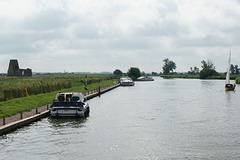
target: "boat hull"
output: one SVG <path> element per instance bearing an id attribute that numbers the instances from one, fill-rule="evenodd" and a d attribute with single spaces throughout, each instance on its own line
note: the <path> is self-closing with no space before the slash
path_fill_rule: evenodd
<path id="1" fill-rule="evenodd" d="M 90 110 L 90 109 L 87 103 L 83 104 L 85 105 L 76 106 L 68 105 L 68 103 L 66 102 L 64 103 L 62 102 L 63 105 L 62 106 L 60 105 L 53 105 L 56 104 L 57 103 L 53 103 L 50 108 L 50 115 L 53 117 L 85 117 L 89 116 Z"/>
<path id="2" fill-rule="evenodd" d="M 51 116 L 54 117 L 86 117 L 86 115 L 90 114 L 85 112 L 87 111 L 83 112 L 85 111 L 80 111 L 77 109 L 54 109 L 56 110 L 51 110 L 50 113 Z"/>
<path id="3" fill-rule="evenodd" d="M 235 89 L 235 85 L 231 84 L 226 84 L 225 86 L 225 90 L 228 91 L 234 91 Z"/>
<path id="4" fill-rule="evenodd" d="M 123 86 L 134 86 L 134 82 L 121 82 L 120 85 Z"/>

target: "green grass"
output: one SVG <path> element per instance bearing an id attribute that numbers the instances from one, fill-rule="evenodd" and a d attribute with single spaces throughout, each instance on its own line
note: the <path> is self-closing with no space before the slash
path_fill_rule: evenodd
<path id="1" fill-rule="evenodd" d="M 63 77 L 59 76 L 52 76 L 61 80 L 63 80 L 61 78 L 70 80 L 74 80 L 74 84 L 72 88 L 64 89 L 48 93 L 41 94 L 35 95 L 31 95 L 28 97 L 16 98 L 6 101 L 4 101 L 0 102 L 0 118 L 5 117 L 11 116 L 17 114 L 21 112 L 28 111 L 41 106 L 48 104 L 50 104 L 55 97 L 58 92 L 78 92 L 85 93 L 96 89 L 100 86 L 101 87 L 105 87 L 113 84 L 117 79 L 109 80 L 104 80 L 99 82 L 88 84 L 88 88 L 87 92 L 84 88 L 84 84 L 80 81 L 87 78 L 88 80 L 93 79 L 97 79 L 101 78 L 104 79 L 108 79 L 110 75 L 87 75 L 87 77 L 82 75 L 74 76 L 67 77 L 66 75 L 63 75 Z M 46 79 L 50 76 L 44 77 L 44 75 L 42 78 Z M 16 77 L 15 81 L 18 81 Z M 20 81 L 24 80 L 20 78 Z M 72 79 L 75 78 L 75 80 Z M 35 78 L 34 76 L 33 79 Z"/>

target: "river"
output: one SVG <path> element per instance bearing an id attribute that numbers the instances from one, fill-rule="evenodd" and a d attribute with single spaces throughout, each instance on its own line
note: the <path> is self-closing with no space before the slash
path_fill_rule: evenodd
<path id="1" fill-rule="evenodd" d="M 39 160 L 46 159 L 51 160 L 78 159 L 91 160 L 95 159 L 100 160 L 111 159 L 116 160 L 120 159 L 125 160 L 158 160 L 213 159 L 240 159 L 240 107 L 239 103 L 240 91 L 240 87 L 238 84 L 235 92 L 225 92 L 224 86 L 226 81 L 218 80 L 178 79 L 163 79 L 156 76 L 154 82 L 136 82 L 134 87 L 119 87 L 98 97 L 88 101 L 91 108 L 90 116 L 86 119 L 59 119 L 45 118 L 30 125 L 19 129 L 9 134 L 0 137 L 0 158 L 5 160 L 14 159 L 24 160 L 29 159 Z"/>

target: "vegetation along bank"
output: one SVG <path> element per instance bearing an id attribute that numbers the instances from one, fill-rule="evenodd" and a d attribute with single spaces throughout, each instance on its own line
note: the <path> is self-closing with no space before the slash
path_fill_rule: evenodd
<path id="1" fill-rule="evenodd" d="M 163 69 L 163 73 L 160 74 L 161 77 L 166 78 L 181 78 L 200 79 L 216 79 L 225 80 L 226 78 L 226 73 L 219 73 L 216 71 L 216 67 L 214 65 L 213 61 L 208 59 L 207 61 L 203 60 L 202 59 L 201 64 L 202 70 L 195 66 L 196 67 L 190 67 L 190 71 L 189 71 L 185 73 L 178 73 L 174 72 L 174 69 L 176 69 L 176 65 L 175 62 L 171 61 L 167 58 L 163 60 L 164 64 L 162 68 Z M 236 84 L 240 84 L 240 74 L 239 70 L 238 65 L 235 65 L 231 64 L 231 68 L 230 72 L 231 74 L 230 79 L 235 81 Z"/>

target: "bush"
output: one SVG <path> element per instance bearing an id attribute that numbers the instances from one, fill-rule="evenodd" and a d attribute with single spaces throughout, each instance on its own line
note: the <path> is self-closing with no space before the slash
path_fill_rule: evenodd
<path id="1" fill-rule="evenodd" d="M 237 84 L 240 84 L 240 77 L 237 77 L 235 80 L 236 85 Z"/>
<path id="2" fill-rule="evenodd" d="M 220 74 L 213 69 L 203 69 L 202 71 L 201 69 L 200 75 L 200 79 L 206 79 L 212 76 L 219 76 Z"/>
<path id="3" fill-rule="evenodd" d="M 137 78 L 141 76 L 139 68 L 131 67 L 128 71 L 128 73 L 127 73 L 129 77 L 133 79 L 134 81 L 138 79 Z"/>

